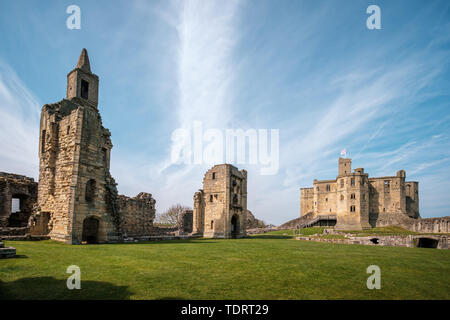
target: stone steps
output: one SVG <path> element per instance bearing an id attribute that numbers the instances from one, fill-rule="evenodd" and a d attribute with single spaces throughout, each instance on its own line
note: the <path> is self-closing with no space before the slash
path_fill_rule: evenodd
<path id="1" fill-rule="evenodd" d="M 11 258 L 15 256 L 16 254 L 16 249 L 12 247 L 5 247 L 5 246 L 3 242 L 0 242 L 0 258 Z"/>
<path id="2" fill-rule="evenodd" d="M 0 236 L 13 236 L 26 235 L 28 232 L 28 228 L 26 227 L 0 227 Z"/>

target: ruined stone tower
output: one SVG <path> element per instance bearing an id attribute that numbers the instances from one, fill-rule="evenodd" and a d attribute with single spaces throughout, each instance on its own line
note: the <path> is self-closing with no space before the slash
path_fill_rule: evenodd
<path id="1" fill-rule="evenodd" d="M 74 244 L 84 242 L 113 242 L 119 240 L 122 233 L 130 233 L 149 234 L 153 223 L 155 202 L 149 193 L 141 193 L 138 197 L 131 199 L 117 194 L 116 184 L 110 173 L 110 153 L 112 146 L 109 130 L 102 127 L 102 120 L 98 110 L 98 97 L 99 77 L 91 72 L 89 59 L 86 49 L 83 49 L 76 66 L 67 76 L 67 97 L 58 103 L 43 105 L 40 124 L 40 146 L 39 150 L 40 166 L 38 193 L 39 218 L 48 220 L 49 234 L 52 239 Z"/>
<path id="2" fill-rule="evenodd" d="M 215 166 L 206 172 L 203 181 L 203 189 L 196 192 L 194 196 L 193 233 L 208 238 L 240 238 L 246 236 L 247 210 L 247 171 L 243 170 L 240 171 L 235 167 L 229 164 L 224 164 Z"/>
<path id="3" fill-rule="evenodd" d="M 40 146 L 39 150 L 40 166 L 38 193 L 38 204 L 42 212 L 48 212 L 51 226 L 50 235 L 52 239 L 72 243 L 78 243 L 90 237 L 98 237 L 97 241 L 102 242 L 117 239 L 117 231 L 112 220 L 111 209 L 107 207 L 108 187 L 114 186 L 114 182 L 109 173 L 110 151 L 112 147 L 109 131 L 102 126 L 101 117 L 97 109 L 98 101 L 98 76 L 91 72 L 87 50 L 83 49 L 76 66 L 67 76 L 67 98 L 55 104 L 44 105 L 42 109 L 40 127 Z M 97 235 L 90 235 L 88 230 L 98 229 Z M 86 232 L 83 239 L 83 224 Z"/>

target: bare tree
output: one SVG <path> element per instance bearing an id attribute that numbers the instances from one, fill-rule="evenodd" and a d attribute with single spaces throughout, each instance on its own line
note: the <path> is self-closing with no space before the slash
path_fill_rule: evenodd
<path id="1" fill-rule="evenodd" d="M 191 209 L 189 207 L 183 206 L 181 204 L 178 204 L 171 206 L 168 210 L 158 216 L 158 222 L 162 224 L 175 225 L 177 224 L 179 215 L 186 210 L 187 210 Z"/>

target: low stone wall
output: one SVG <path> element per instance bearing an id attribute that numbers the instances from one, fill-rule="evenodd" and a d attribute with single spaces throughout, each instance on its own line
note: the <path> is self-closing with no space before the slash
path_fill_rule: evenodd
<path id="1" fill-rule="evenodd" d="M 415 221 L 410 230 L 418 232 L 422 232 L 427 233 L 425 232 L 434 233 L 450 233 L 450 215 L 445 217 L 427 218 L 423 219 L 419 219 Z"/>
<path id="2" fill-rule="evenodd" d="M 371 219 L 370 224 L 374 227 L 399 226 L 411 231 L 427 233 L 450 233 L 450 216 L 433 218 L 415 219 L 409 217 L 401 214 L 389 213 L 382 213 L 375 215 L 371 215 Z"/>
<path id="3" fill-rule="evenodd" d="M 381 246 L 392 246 L 415 247 L 427 247 L 441 249 L 449 249 L 449 241 L 448 236 L 444 235 L 407 235 L 405 236 L 376 236 L 360 237 L 348 236 L 344 239 L 331 239 L 319 237 L 310 237 L 300 236 L 295 239 L 300 240 L 341 244 L 355 244 Z M 423 240 L 420 239 L 427 239 Z"/>
<path id="4" fill-rule="evenodd" d="M 26 227 L 3 227 L 5 228 L 0 228 L 0 238 L 1 238 L 5 236 L 22 236 L 27 234 L 28 232 L 28 228 Z"/>
<path id="5" fill-rule="evenodd" d="M 278 228 L 270 227 L 267 227 L 263 228 L 253 228 L 247 229 L 247 233 L 248 235 L 255 234 L 261 234 L 266 233 L 272 231 L 278 230 Z"/>
<path id="6" fill-rule="evenodd" d="M 5 247 L 4 243 L 2 242 L 0 242 L 0 258 L 11 258 L 15 256 L 16 254 L 16 249 L 13 247 Z"/>

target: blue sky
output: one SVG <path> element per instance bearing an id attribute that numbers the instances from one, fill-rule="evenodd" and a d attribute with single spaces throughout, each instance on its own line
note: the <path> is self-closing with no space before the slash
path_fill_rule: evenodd
<path id="1" fill-rule="evenodd" d="M 311 186 L 314 179 L 333 179 L 337 174 L 337 163 L 340 151 L 345 148 L 355 167 L 364 167 L 370 176 L 394 175 L 400 169 L 406 170 L 407 180 L 419 181 L 420 210 L 422 217 L 450 215 L 450 75 L 450 1 L 260 1 L 240 0 L 218 1 L 0 1 L 0 151 L 0 171 L 19 173 L 38 178 L 38 138 L 40 110 L 43 104 L 56 102 L 65 97 L 67 73 L 73 69 L 82 48 L 88 48 L 92 71 L 100 77 L 99 107 L 105 127 L 111 130 L 113 144 L 111 170 L 118 183 L 119 192 L 133 197 L 142 190 L 152 193 L 156 199 L 158 213 L 177 203 L 192 206 L 193 193 L 200 188 L 204 173 L 210 166 L 206 164 L 167 166 L 172 146 L 171 135 L 174 130 L 200 120 L 210 128 L 280 129 L 280 169 L 276 175 L 260 175 L 258 165 L 238 165 L 248 170 L 248 208 L 258 217 L 269 223 L 279 224 L 299 216 L 299 188 Z M 66 7 L 76 3 L 81 9 L 81 30 L 66 29 Z M 381 8 L 381 30 L 368 30 L 366 8 L 373 3 Z"/>

